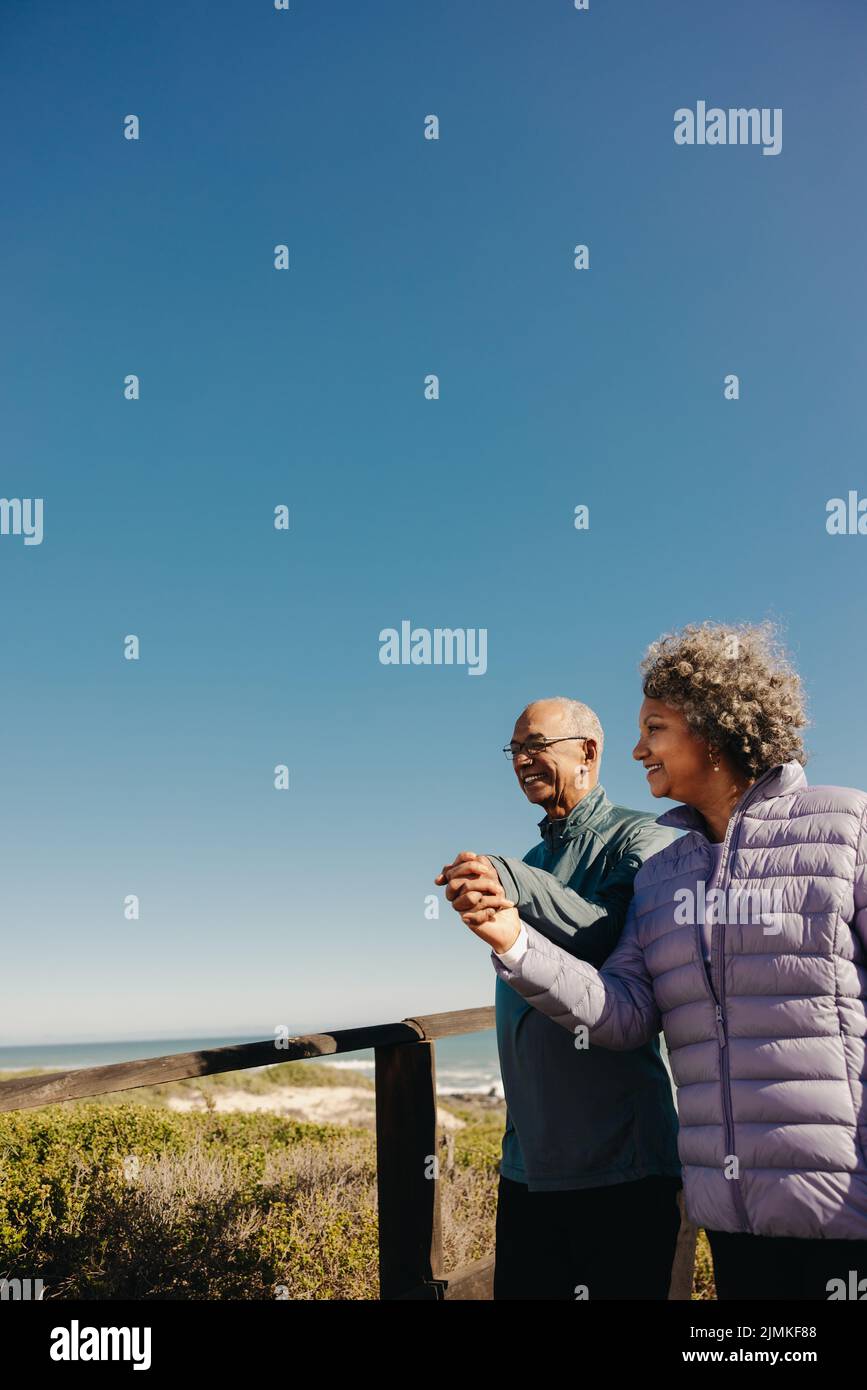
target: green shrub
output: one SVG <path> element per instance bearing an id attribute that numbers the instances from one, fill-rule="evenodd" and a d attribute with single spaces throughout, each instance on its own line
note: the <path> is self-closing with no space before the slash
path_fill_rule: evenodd
<path id="1" fill-rule="evenodd" d="M 0 1277 L 44 1280 L 46 1297 L 93 1299 L 377 1299 L 378 1269 L 375 1137 L 369 1130 L 303 1123 L 266 1113 L 176 1112 L 157 1106 L 86 1101 L 0 1115 Z M 502 1119 L 491 1114 L 476 1117 L 441 1150 L 443 1251 L 446 1269 L 456 1269 L 492 1252 Z M 699 1231 L 694 1298 L 714 1298 L 710 1252 L 704 1232 Z"/>
<path id="2" fill-rule="evenodd" d="M 275 1235 L 271 1207 L 281 1204 L 293 1212 L 294 1250 L 302 1251 L 307 1238 L 314 1260 L 327 1223 L 321 1210 L 315 1229 L 303 1221 L 311 1154 L 316 1155 L 324 1202 L 335 1207 L 334 1229 L 352 1238 L 346 1207 L 334 1194 L 344 1192 L 353 1147 L 372 1148 L 370 1135 L 337 1127 L 302 1124 L 263 1113 L 178 1113 L 144 1107 L 83 1103 L 0 1115 L 0 1275 L 44 1279 L 48 1296 L 91 1298 L 273 1298 L 275 1284 L 298 1282 Z M 371 1245 L 365 1222 L 359 1218 L 359 1238 Z M 371 1225 L 375 1254 L 375 1210 Z"/>

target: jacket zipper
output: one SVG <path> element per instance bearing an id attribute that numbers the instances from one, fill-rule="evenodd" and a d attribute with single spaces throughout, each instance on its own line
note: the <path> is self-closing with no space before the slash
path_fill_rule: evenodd
<path id="1" fill-rule="evenodd" d="M 724 935 L 728 914 L 726 910 L 724 923 L 715 923 L 712 929 L 712 937 L 716 935 L 716 955 L 719 996 L 717 1006 L 717 1021 L 721 1036 L 720 1051 L 720 1066 L 721 1084 L 724 1112 L 727 1155 L 736 1158 L 730 1067 L 730 1050 L 727 1045 L 725 1018 L 725 988 Z M 717 885 L 723 892 L 723 902 L 727 903 L 726 873 L 731 859 L 732 847 L 739 833 L 743 815 L 743 807 L 737 821 L 733 816 L 723 847 Z M 751 1233 L 751 1226 L 739 1183 L 739 1177 L 732 1180 L 735 1206 L 742 1221 L 746 1233 Z"/>
<path id="2" fill-rule="evenodd" d="M 736 1159 L 735 1148 L 735 1121 L 731 1096 L 731 1069 L 729 1065 L 728 1035 L 725 1026 L 725 924 L 715 923 L 711 930 L 711 956 L 716 955 L 718 988 L 721 996 L 716 998 L 717 1014 L 717 1035 L 720 1040 L 720 1079 L 722 1094 L 722 1111 L 725 1121 L 725 1146 L 729 1155 Z M 722 848 L 717 884 L 724 894 L 721 901 L 728 902 L 727 871 L 735 844 L 741 834 L 744 813 L 758 788 L 774 773 L 772 769 L 751 786 L 729 822 Z M 732 1190 L 736 1210 L 741 1218 L 747 1234 L 753 1233 L 738 1177 L 734 1177 Z M 704 966 L 704 951 L 700 957 Z"/>
<path id="3" fill-rule="evenodd" d="M 696 922 L 696 932 L 699 958 L 706 986 L 714 1003 L 719 1049 L 720 1077 L 723 1105 L 726 1152 L 728 1156 L 737 1157 L 734 1151 L 734 1128 L 730 1070 L 725 1017 L 724 925 L 714 921 L 711 931 L 711 956 L 716 962 L 719 997 L 713 990 L 704 960 L 701 923 Z M 745 809 L 759 785 L 765 778 L 761 778 L 750 789 L 738 811 L 734 813 L 729 823 L 723 845 L 717 884 L 724 892 L 724 902 L 727 902 L 726 873 L 731 858 L 732 846 L 739 834 Z M 739 1179 L 733 1179 L 733 1197 L 737 1213 L 744 1226 L 745 1233 L 753 1233 L 739 1184 Z"/>

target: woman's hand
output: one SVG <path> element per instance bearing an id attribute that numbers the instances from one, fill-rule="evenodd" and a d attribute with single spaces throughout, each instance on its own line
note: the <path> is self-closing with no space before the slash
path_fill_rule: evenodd
<path id="1" fill-rule="evenodd" d="M 464 923 L 496 952 L 501 953 L 509 949 L 516 941 L 520 931 L 521 922 L 516 906 L 510 903 L 498 908 L 477 906 L 475 910 L 462 913 L 461 917 Z"/>

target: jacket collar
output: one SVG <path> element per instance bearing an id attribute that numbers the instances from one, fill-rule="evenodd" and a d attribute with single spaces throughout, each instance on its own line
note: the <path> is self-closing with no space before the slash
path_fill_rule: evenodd
<path id="1" fill-rule="evenodd" d="M 564 843 L 577 837 L 594 820 L 611 807 L 602 784 L 598 784 L 573 807 L 566 817 L 552 821 L 547 815 L 538 823 L 541 836 L 549 850 L 555 849 Z"/>
<path id="2" fill-rule="evenodd" d="M 797 760 L 772 767 L 745 791 L 734 808 L 732 816 L 739 815 L 749 804 L 789 793 L 807 785 L 807 780 L 802 766 Z M 691 806 L 681 804 L 657 818 L 657 824 L 688 830 L 696 830 L 706 836 L 706 825 L 701 813 Z"/>

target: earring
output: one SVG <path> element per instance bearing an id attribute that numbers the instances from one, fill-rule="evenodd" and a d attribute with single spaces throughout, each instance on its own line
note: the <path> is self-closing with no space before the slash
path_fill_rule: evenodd
<path id="1" fill-rule="evenodd" d="M 712 764 L 712 768 L 714 772 L 718 772 L 720 768 L 719 762 L 714 758 L 714 754 L 708 749 L 708 757 Z"/>

